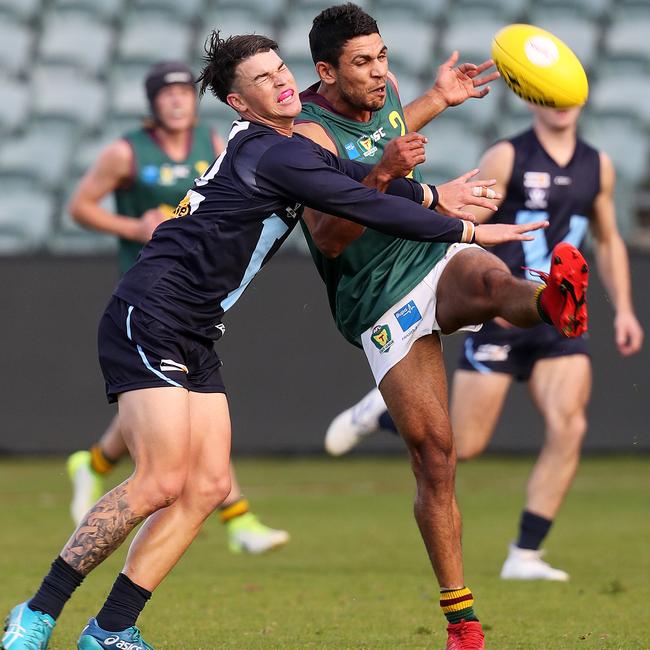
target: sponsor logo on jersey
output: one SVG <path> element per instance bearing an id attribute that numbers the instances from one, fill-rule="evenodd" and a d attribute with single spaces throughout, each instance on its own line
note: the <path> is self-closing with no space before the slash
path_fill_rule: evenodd
<path id="1" fill-rule="evenodd" d="M 376 348 L 382 353 L 387 353 L 393 344 L 392 336 L 388 325 L 379 325 L 374 327 L 371 333 L 371 339 Z"/>
<path id="2" fill-rule="evenodd" d="M 173 216 L 177 218 L 187 216 L 190 212 L 190 198 L 188 193 L 179 203 L 173 212 Z"/>
<path id="3" fill-rule="evenodd" d="M 483 344 L 478 346 L 473 356 L 475 360 L 481 362 L 491 362 L 506 361 L 511 350 L 511 345 L 505 345 Z"/>
<path id="4" fill-rule="evenodd" d="M 215 325 L 215 328 L 219 330 L 222 336 L 225 334 L 226 327 L 225 326 L 223 323 L 218 323 L 220 324 Z"/>
<path id="5" fill-rule="evenodd" d="M 534 210 L 545 210 L 548 206 L 548 190 L 539 188 L 534 188 L 532 189 L 527 189 L 526 192 L 527 198 L 525 202 L 526 209 Z"/>
<path id="6" fill-rule="evenodd" d="M 397 310 L 394 315 L 403 332 L 405 332 L 422 319 L 421 314 L 413 300 L 411 300 L 405 305 Z"/>
<path id="7" fill-rule="evenodd" d="M 567 186 L 572 184 L 572 178 L 568 176 L 555 176 L 553 180 L 554 185 L 563 186 Z"/>
<path id="8" fill-rule="evenodd" d="M 165 163 L 159 167 L 154 165 L 144 165 L 140 171 L 140 177 L 143 183 L 151 185 L 156 184 L 163 186 L 169 186 L 173 185 L 179 180 L 186 180 L 190 175 L 190 166 L 182 164 L 171 164 Z"/>
<path id="9" fill-rule="evenodd" d="M 523 184 L 525 188 L 549 188 L 551 184 L 550 174 L 546 172 L 526 171 L 523 178 Z"/>
<path id="10" fill-rule="evenodd" d="M 293 219 L 297 219 L 298 217 L 298 213 L 303 205 L 301 203 L 297 202 L 293 207 L 289 206 L 286 207 L 286 214 L 287 218 Z"/>
<path id="11" fill-rule="evenodd" d="M 356 146 L 354 142 L 349 142 L 345 144 L 345 149 L 348 156 L 350 160 L 353 160 L 361 156 L 361 155 Z"/>
<path id="12" fill-rule="evenodd" d="M 369 135 L 364 135 L 357 139 L 356 143 L 362 152 L 364 157 L 371 156 L 377 152 L 377 148 L 374 144 L 386 136 L 385 130 L 381 127 Z"/>

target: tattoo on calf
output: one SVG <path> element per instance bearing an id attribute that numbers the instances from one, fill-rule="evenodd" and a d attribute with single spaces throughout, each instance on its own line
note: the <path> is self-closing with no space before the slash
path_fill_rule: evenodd
<path id="1" fill-rule="evenodd" d="M 68 541 L 61 554 L 62 559 L 83 575 L 86 575 L 117 549 L 132 530 L 144 519 L 145 515 L 135 513 L 131 508 L 128 501 L 128 487 L 129 481 L 127 480 L 109 492 L 95 504 Z"/>

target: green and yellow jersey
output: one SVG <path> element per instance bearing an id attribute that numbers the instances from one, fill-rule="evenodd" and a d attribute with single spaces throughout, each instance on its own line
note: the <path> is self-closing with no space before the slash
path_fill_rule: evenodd
<path id="1" fill-rule="evenodd" d="M 358 346 L 360 334 L 374 324 L 378 318 L 419 283 L 444 255 L 449 243 L 424 243 L 401 239 L 368 229 L 336 258 L 327 258 L 318 249 L 303 222 L 303 230 L 317 269 L 326 285 L 331 309 L 338 329 L 351 342 Z M 335 143 L 339 156 L 373 165 L 379 161 L 387 142 L 406 133 L 404 114 L 395 86 L 389 81 L 386 86 L 386 102 L 382 109 L 373 113 L 369 122 L 358 122 L 341 115 L 316 91 L 318 83 L 301 93 L 302 109 L 297 122 L 312 122 L 322 126 Z M 417 167 L 412 173 L 415 180 L 422 180 Z"/>
<path id="2" fill-rule="evenodd" d="M 210 127 L 198 125 L 192 131 L 192 139 L 187 158 L 182 161 L 174 161 L 167 155 L 156 141 L 152 131 L 142 128 L 129 132 L 123 136 L 133 150 L 134 164 L 131 180 L 128 184 L 115 190 L 116 208 L 119 215 L 138 218 L 147 210 L 156 208 L 162 211 L 166 216 L 171 217 L 174 209 L 187 192 L 195 177 L 200 176 L 214 159 L 215 155 Z M 126 272 L 134 263 L 142 247 L 142 243 L 120 238 L 118 250 L 120 273 Z"/>

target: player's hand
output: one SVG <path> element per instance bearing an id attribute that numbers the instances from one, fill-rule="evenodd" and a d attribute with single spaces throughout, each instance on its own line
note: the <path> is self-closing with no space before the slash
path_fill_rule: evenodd
<path id="1" fill-rule="evenodd" d="M 629 356 L 636 353 L 640 350 L 644 337 L 644 333 L 637 319 L 633 313 L 629 312 L 618 312 L 614 320 L 615 338 L 617 347 L 621 355 L 625 356 Z"/>
<path id="2" fill-rule="evenodd" d="M 381 159 L 375 167 L 378 174 L 390 180 L 407 176 L 417 164 L 423 163 L 426 159 L 425 152 L 425 146 L 427 138 L 417 133 L 410 133 L 393 139 L 386 145 Z"/>
<path id="3" fill-rule="evenodd" d="M 448 106 L 456 106 L 471 98 L 481 98 L 488 94 L 491 88 L 485 85 L 501 76 L 497 70 L 483 76 L 478 76 L 495 65 L 494 61 L 489 59 L 478 65 L 471 63 L 466 63 L 456 66 L 460 53 L 455 49 L 448 60 L 438 67 L 438 73 L 433 87 L 441 96 Z"/>
<path id="4" fill-rule="evenodd" d="M 163 212 L 156 208 L 145 211 L 138 220 L 137 225 L 136 235 L 135 239 L 143 243 L 147 243 L 151 238 L 156 227 L 161 223 L 167 219 Z"/>
<path id="5" fill-rule="evenodd" d="M 493 202 L 502 199 L 501 194 L 489 188 L 497 183 L 496 179 L 478 180 L 470 180 L 480 172 L 478 168 L 470 171 L 449 182 L 435 186 L 438 193 L 438 203 L 435 210 L 446 215 L 471 221 L 475 224 L 476 218 L 469 212 L 463 211 L 464 206 L 473 205 L 496 211 L 499 207 Z"/>
<path id="6" fill-rule="evenodd" d="M 549 221 L 539 221 L 528 224 L 483 224 L 476 226 L 475 235 L 475 243 L 485 247 L 513 241 L 532 241 L 535 236 L 527 234 L 533 231 L 548 228 Z"/>

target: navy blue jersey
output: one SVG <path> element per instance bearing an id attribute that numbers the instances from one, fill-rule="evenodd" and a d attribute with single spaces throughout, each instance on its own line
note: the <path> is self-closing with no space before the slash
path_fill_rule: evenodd
<path id="1" fill-rule="evenodd" d="M 531 129 L 509 140 L 513 145 L 515 154 L 512 174 L 506 190 L 506 197 L 499 210 L 492 218 L 493 223 L 523 224 L 541 220 L 549 220 L 549 228 L 529 233 L 534 237 L 533 241 L 513 242 L 498 245 L 489 249 L 506 263 L 514 275 L 536 280 L 521 268 L 525 266 L 548 272 L 550 265 L 550 253 L 555 245 L 565 240 L 578 248 L 582 247 L 592 215 L 594 201 L 600 190 L 600 159 L 597 151 L 578 138 L 574 154 L 566 166 L 558 165 L 543 148 L 534 131 Z"/>
<path id="2" fill-rule="evenodd" d="M 338 158 L 309 139 L 296 134 L 289 138 L 266 126 L 238 120 L 233 125 L 226 149 L 195 183 L 175 211 L 176 218 L 162 223 L 142 251 L 135 265 L 126 273 L 115 291 L 115 295 L 179 332 L 204 339 L 217 339 L 223 334 L 222 316 L 237 300 L 255 275 L 286 239 L 302 214 L 302 205 L 349 219 L 387 233 L 424 241 L 460 242 L 464 225 L 460 220 L 449 218 L 422 207 L 423 188 L 419 183 L 406 179 L 391 181 L 387 195 L 357 183 L 371 171 L 369 166 Z"/>

